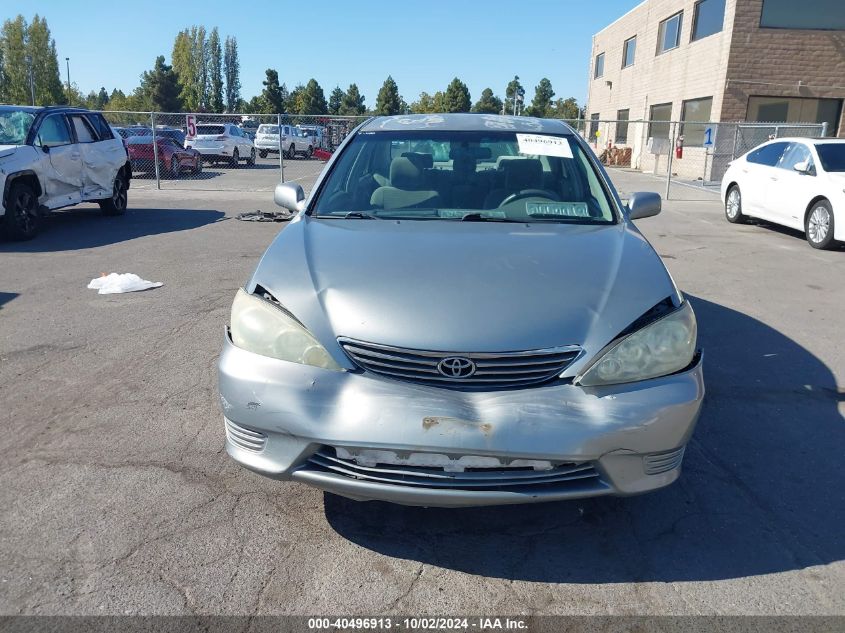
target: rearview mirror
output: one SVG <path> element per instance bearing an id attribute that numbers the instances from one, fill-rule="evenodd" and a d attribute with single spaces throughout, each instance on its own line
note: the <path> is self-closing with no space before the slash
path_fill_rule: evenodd
<path id="1" fill-rule="evenodd" d="M 797 172 L 804 174 L 810 173 L 810 160 L 805 160 L 798 163 L 794 164 L 793 169 Z"/>
<path id="2" fill-rule="evenodd" d="M 274 194 L 274 202 L 279 206 L 287 209 L 293 212 L 301 212 L 305 207 L 305 195 L 301 185 L 294 183 L 280 183 L 275 187 Z"/>
<path id="3" fill-rule="evenodd" d="M 661 196 L 653 192 L 637 192 L 632 194 L 628 202 L 629 214 L 629 220 L 635 220 L 655 216 L 661 212 L 662 204 Z"/>

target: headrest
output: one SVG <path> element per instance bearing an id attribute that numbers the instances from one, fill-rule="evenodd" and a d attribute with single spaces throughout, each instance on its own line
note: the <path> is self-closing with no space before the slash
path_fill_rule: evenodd
<path id="1" fill-rule="evenodd" d="M 454 174 L 459 175 L 466 175 L 474 173 L 476 170 L 476 163 L 475 159 L 467 155 L 458 155 L 453 158 L 453 164 L 452 169 Z"/>
<path id="2" fill-rule="evenodd" d="M 541 188 L 542 184 L 542 162 L 538 159 L 519 159 L 504 162 L 502 166 L 505 173 L 505 185 L 508 190 L 515 191 L 534 188 Z"/>
<path id="3" fill-rule="evenodd" d="M 421 170 L 425 169 L 429 169 L 433 167 L 433 155 L 428 153 L 412 152 L 405 152 L 400 155 L 408 159 Z"/>
<path id="4" fill-rule="evenodd" d="M 393 159 L 390 166 L 390 182 L 393 187 L 404 189 L 414 189 L 419 183 L 421 175 L 421 171 L 408 157 L 398 157 Z"/>

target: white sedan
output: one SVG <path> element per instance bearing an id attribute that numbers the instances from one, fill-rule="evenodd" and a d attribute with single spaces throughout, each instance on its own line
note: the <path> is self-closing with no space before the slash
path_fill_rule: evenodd
<path id="1" fill-rule="evenodd" d="M 741 223 L 748 217 L 758 218 L 805 232 L 806 238 L 812 247 L 822 249 L 832 247 L 835 241 L 845 241 L 845 139 L 832 139 L 782 138 L 761 145 L 731 163 L 722 180 L 721 190 L 727 220 L 732 223 Z"/>

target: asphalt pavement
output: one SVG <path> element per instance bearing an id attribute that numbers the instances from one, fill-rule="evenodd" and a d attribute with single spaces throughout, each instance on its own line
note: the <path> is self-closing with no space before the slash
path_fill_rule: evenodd
<path id="1" fill-rule="evenodd" d="M 678 484 L 650 495 L 515 507 L 445 510 L 348 501 L 298 484 L 273 481 L 239 468 L 226 454 L 214 370 L 232 298 L 283 224 L 235 221 L 242 211 L 274 210 L 267 184 L 259 191 L 149 190 L 137 184 L 130 192 L 130 209 L 124 217 L 104 218 L 90 205 L 55 214 L 36 241 L 0 244 L 0 508 L 0 613 L 8 614 L 615 614 L 845 614 L 845 390 L 845 317 L 845 251 L 816 252 L 795 232 L 760 224 L 735 227 L 724 221 L 720 203 L 712 194 L 677 189 L 660 216 L 638 222 L 697 311 L 708 396 Z M 99 296 L 85 285 L 103 272 L 133 272 L 163 287 L 127 295 Z M 664 183 L 650 177 L 616 171 L 613 178 L 622 191 L 662 189 Z"/>

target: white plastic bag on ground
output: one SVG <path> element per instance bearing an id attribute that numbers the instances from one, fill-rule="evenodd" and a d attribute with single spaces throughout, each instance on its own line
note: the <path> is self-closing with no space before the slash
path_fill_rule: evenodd
<path id="1" fill-rule="evenodd" d="M 97 289 L 99 294 L 112 294 L 139 291 L 162 286 L 162 282 L 152 282 L 141 279 L 138 275 L 130 273 L 111 273 L 91 280 L 87 287 L 90 289 Z"/>

